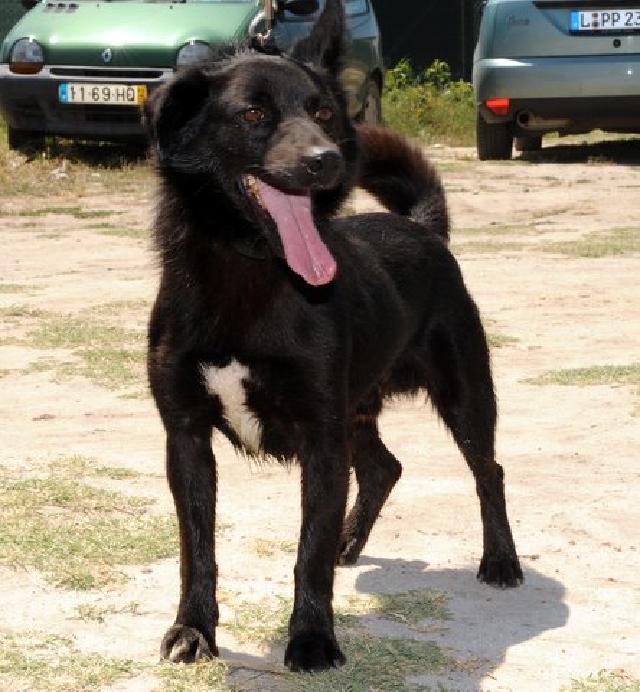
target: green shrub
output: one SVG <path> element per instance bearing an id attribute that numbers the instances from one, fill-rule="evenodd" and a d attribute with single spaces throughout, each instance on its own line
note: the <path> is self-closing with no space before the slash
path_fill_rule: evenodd
<path id="1" fill-rule="evenodd" d="M 409 61 L 404 59 L 387 72 L 385 93 L 383 99 L 383 112 L 385 124 L 392 129 L 408 136 L 419 138 L 428 143 L 439 143 L 463 146 L 472 146 L 474 141 L 475 106 L 471 84 L 462 80 L 452 80 L 450 68 L 446 62 L 436 60 L 421 72 L 417 74 Z"/>

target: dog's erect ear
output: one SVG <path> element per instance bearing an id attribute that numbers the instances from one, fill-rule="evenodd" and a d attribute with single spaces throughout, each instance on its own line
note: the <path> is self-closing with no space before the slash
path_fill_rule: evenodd
<path id="1" fill-rule="evenodd" d="M 156 145 L 160 161 L 170 156 L 176 143 L 184 144 L 189 140 L 195 130 L 194 121 L 202 109 L 210 93 L 210 81 L 201 68 L 193 67 L 185 70 L 164 86 L 154 92 L 144 104 L 144 120 L 148 134 L 152 142 Z"/>
<path id="2" fill-rule="evenodd" d="M 325 7 L 314 26 L 309 36 L 298 42 L 291 51 L 291 57 L 304 63 L 310 64 L 323 69 L 336 76 L 342 66 L 345 52 L 345 16 L 343 4 L 343 0 L 326 0 Z"/>

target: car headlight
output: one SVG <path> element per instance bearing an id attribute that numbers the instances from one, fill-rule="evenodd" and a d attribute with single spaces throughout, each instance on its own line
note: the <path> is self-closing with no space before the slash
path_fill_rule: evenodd
<path id="1" fill-rule="evenodd" d="M 36 41 L 30 38 L 24 38 L 19 40 L 13 45 L 10 55 L 10 70 L 15 73 L 22 74 L 36 74 L 42 69 L 44 62 L 44 53 L 41 45 Z"/>
<path id="2" fill-rule="evenodd" d="M 213 55 L 210 45 L 207 43 L 199 41 L 193 41 L 183 46 L 177 53 L 176 65 L 180 67 L 211 59 Z"/>

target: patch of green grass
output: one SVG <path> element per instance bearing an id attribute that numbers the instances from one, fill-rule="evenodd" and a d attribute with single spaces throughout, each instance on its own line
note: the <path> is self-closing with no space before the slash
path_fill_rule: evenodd
<path id="1" fill-rule="evenodd" d="M 472 146 L 475 140 L 475 107 L 471 85 L 465 82 L 452 80 L 448 66 L 441 61 L 436 61 L 419 75 L 415 73 L 408 61 L 404 60 L 387 72 L 385 92 L 383 96 L 383 113 L 385 124 L 392 129 L 411 137 L 417 137 L 427 142 L 435 142 L 458 146 Z"/>
<path id="2" fill-rule="evenodd" d="M 87 219 L 108 217 L 122 213 L 117 211 L 105 210 L 90 210 L 77 206 L 52 206 L 36 209 L 27 209 L 16 212 L 12 215 L 23 217 L 40 217 L 50 215 L 69 215 L 76 219 Z"/>
<path id="3" fill-rule="evenodd" d="M 640 385 L 640 363 L 623 366 L 610 365 L 549 371 L 535 378 L 530 378 L 524 381 L 529 384 L 542 385 L 584 386 L 603 385 Z"/>
<path id="4" fill-rule="evenodd" d="M 161 663 L 153 672 L 161 681 L 164 692 L 230 692 L 233 688 L 229 686 L 226 680 L 228 668 L 221 659 L 202 661 L 187 665 L 168 662 Z"/>
<path id="5" fill-rule="evenodd" d="M 549 371 L 537 377 L 524 380 L 527 384 L 544 386 L 545 385 L 577 386 L 616 385 L 629 385 L 638 387 L 637 392 L 640 396 L 640 362 L 625 366 L 616 366 L 610 365 Z M 640 415 L 640 407 L 636 407 L 632 415 Z"/>
<path id="6" fill-rule="evenodd" d="M 220 622 L 221 626 L 230 631 L 239 642 L 255 642 L 263 644 L 270 642 L 282 644 L 286 642 L 287 635 L 288 619 L 291 613 L 292 603 L 291 599 L 280 597 L 274 599 L 250 602 L 243 602 L 235 606 L 233 622 Z"/>
<path id="7" fill-rule="evenodd" d="M 604 232 L 596 232 L 590 233 L 580 239 L 573 241 L 562 241 L 546 244 L 540 247 L 543 251 L 561 254 L 571 257 L 582 258 L 599 258 L 640 253 L 640 228 L 619 228 Z"/>
<path id="8" fill-rule="evenodd" d="M 75 478 L 83 476 L 97 475 L 95 467 L 97 460 L 92 457 L 88 457 L 81 455 L 63 455 L 44 462 L 36 462 L 35 467 L 50 475 L 55 476 L 71 475 Z"/>
<path id="9" fill-rule="evenodd" d="M 140 478 L 141 474 L 131 469 L 120 467 L 100 467 L 95 469 L 95 476 L 106 477 L 112 480 L 124 480 Z"/>
<path id="10" fill-rule="evenodd" d="M 110 389 L 117 389 L 138 385 L 144 382 L 145 338 L 143 331 L 128 330 L 91 319 L 47 313 L 39 316 L 36 327 L 28 332 L 25 345 L 41 349 L 69 349 L 81 362 L 66 362 L 50 361 L 40 364 L 40 369 L 45 370 L 50 366 L 61 376 L 65 377 L 78 375 L 86 377 L 97 383 Z"/>
<path id="11" fill-rule="evenodd" d="M 68 363 L 57 368 L 58 372 L 64 376 L 83 376 L 102 386 L 113 390 L 140 385 L 145 382 L 144 371 L 145 355 L 144 351 L 136 351 L 119 348 L 96 348 L 81 351 L 79 355 L 83 358 L 83 365 Z"/>
<path id="12" fill-rule="evenodd" d="M 596 675 L 591 675 L 585 678 L 578 680 L 573 680 L 569 689 L 572 692 L 640 692 L 640 680 L 632 676 L 621 670 L 611 671 L 602 670 Z"/>
<path id="13" fill-rule="evenodd" d="M 36 309 L 29 306 L 16 304 L 6 307 L 0 307 L 0 320 L 16 324 L 15 323 L 26 318 L 39 318 L 48 314 L 41 310 Z"/>
<path id="14" fill-rule="evenodd" d="M 37 239 L 52 240 L 58 240 L 64 237 L 64 233 L 60 232 L 48 232 L 46 233 L 42 233 L 37 235 Z"/>
<path id="15" fill-rule="evenodd" d="M 105 143 L 49 142 L 44 150 L 29 158 L 8 149 L 4 119 L 0 118 L 0 201 L 7 200 L 13 205 L 23 196 L 31 198 L 73 200 L 74 207 L 79 197 L 88 194 L 94 195 L 118 189 L 122 193 L 132 193 L 145 196 L 155 185 L 151 168 L 146 162 L 132 155 L 131 148 L 123 145 L 113 145 Z"/>
<path id="16" fill-rule="evenodd" d="M 462 157 L 453 161 L 439 161 L 434 164 L 439 174 L 457 174 L 467 172 L 473 172 L 475 164 L 477 164 L 477 161 L 470 162 Z M 458 191 L 466 191 L 468 190 L 462 189 Z"/>
<path id="17" fill-rule="evenodd" d="M 273 643 L 284 645 L 287 641 L 289 616 L 292 610 L 293 602 L 290 598 L 279 597 L 275 599 L 265 599 L 258 601 L 246 601 L 234 606 L 234 619 L 230 622 L 221 622 L 221 626 L 229 630 L 239 642 L 254 642 L 262 644 Z M 351 609 L 355 607 L 352 602 L 348 609 L 336 609 L 334 616 L 335 626 L 340 627 L 347 627 L 354 626 L 356 622 L 354 614 Z"/>
<path id="18" fill-rule="evenodd" d="M 450 618 L 450 613 L 447 606 L 449 599 L 446 594 L 428 589 L 424 589 L 395 594 L 373 594 L 365 600 L 360 595 L 349 600 L 349 611 L 358 613 L 369 612 L 385 619 L 409 625 L 415 625 L 426 619 L 434 619 L 445 620 Z"/>
<path id="19" fill-rule="evenodd" d="M 129 343 L 144 344 L 145 338 L 143 332 L 127 330 L 97 321 L 52 313 L 48 313 L 42 316 L 36 329 L 30 333 L 31 345 L 36 348 L 49 349 L 92 349 L 97 346 L 107 346 L 116 347 L 121 346 L 124 342 Z"/>
<path id="20" fill-rule="evenodd" d="M 107 616 L 120 614 L 139 615 L 140 603 L 133 601 L 121 606 L 116 606 L 112 604 L 103 605 L 95 603 L 86 603 L 76 606 L 77 618 L 84 621 L 89 621 L 96 622 L 101 624 L 105 622 Z"/>
<path id="21" fill-rule="evenodd" d="M 378 637 L 367 632 L 359 623 L 357 615 L 369 613 L 413 627 L 426 618 L 445 619 L 449 617 L 446 595 L 428 590 L 417 590 L 400 594 L 376 595 L 350 598 L 346 606 L 335 610 L 335 622 L 341 647 L 347 657 L 347 665 L 339 670 L 309 675 L 284 673 L 288 690 L 315 692 L 346 690 L 350 692 L 390 691 L 411 689 L 406 685 L 406 677 L 413 674 L 430 674 L 459 668 L 459 663 L 445 654 L 434 642 L 421 640 Z M 236 611 L 234 622 L 225 625 L 239 641 L 284 645 L 287 639 L 287 626 L 292 604 L 290 600 L 280 598 L 275 604 L 273 600 L 240 604 Z"/>
<path id="22" fill-rule="evenodd" d="M 253 543 L 254 550 L 258 557 L 271 557 L 278 552 L 292 554 L 296 553 L 297 545 L 294 541 L 277 541 L 265 539 L 256 539 Z"/>
<path id="23" fill-rule="evenodd" d="M 490 348 L 496 349 L 501 348 L 519 343 L 520 339 L 491 330 L 496 327 L 496 323 L 494 319 L 483 318 L 483 324 L 488 344 Z"/>
<path id="24" fill-rule="evenodd" d="M 0 283 L 0 294 L 8 294 L 25 293 L 29 293 L 37 289 L 38 287 L 32 285 L 28 285 L 9 283 Z"/>
<path id="25" fill-rule="evenodd" d="M 7 690 L 29 690 L 35 692 L 77 692 L 81 690 L 96 690 L 112 684 L 120 679 L 133 676 L 140 670 L 140 666 L 130 660 L 84 653 L 75 649 L 71 640 L 64 638 L 38 633 L 23 633 L 14 635 L 0 634 L 0 688 Z"/>
<path id="26" fill-rule="evenodd" d="M 519 343 L 520 340 L 516 337 L 495 333 L 487 333 L 487 342 L 491 348 L 501 348 Z"/>
<path id="27" fill-rule="evenodd" d="M 510 236 L 533 235 L 540 233 L 541 231 L 535 224 L 525 225 L 491 224 L 490 225 L 478 227 L 461 227 L 453 229 L 452 236 L 455 238 L 462 236 L 466 239 L 481 236 L 497 237 L 504 236 Z"/>
<path id="28" fill-rule="evenodd" d="M 361 632 L 350 631 L 341 636 L 340 643 L 347 660 L 346 665 L 338 670 L 303 675 L 297 674 L 286 674 L 290 690 L 298 692 L 335 692 L 336 690 L 352 692 L 398 692 L 413 689 L 406 682 L 406 676 L 439 673 L 456 668 L 456 661 L 445 654 L 434 642 L 418 640 L 382 638 Z"/>
<path id="29" fill-rule="evenodd" d="M 454 239 L 453 248 L 455 253 L 470 253 L 477 254 L 484 253 L 497 254 L 503 252 L 519 252 L 531 247 L 525 243 L 506 241 L 499 241 L 488 239 L 474 241 L 456 242 Z"/>
<path id="30" fill-rule="evenodd" d="M 141 239 L 147 239 L 151 236 L 149 230 L 144 228 L 128 227 L 119 227 L 113 226 L 107 227 L 101 226 L 91 228 L 91 229 L 103 235 L 140 240 Z"/>
<path id="31" fill-rule="evenodd" d="M 142 313 L 147 314 L 151 308 L 151 302 L 144 300 L 123 300 L 93 305 L 83 310 L 81 314 L 88 318 L 117 316 L 124 312 Z"/>
<path id="32" fill-rule="evenodd" d="M 125 577 L 117 570 L 120 565 L 145 564 L 178 554 L 177 533 L 174 517 L 153 515 L 148 508 L 155 502 L 146 498 L 128 496 L 94 487 L 78 477 L 91 474 L 83 457 L 69 457 L 44 466 L 41 476 L 22 478 L 5 471 L 0 474 L 0 494 L 4 498 L 0 508 L 0 564 L 34 568 L 42 572 L 49 581 L 63 588 L 85 590 L 109 583 L 121 581 Z"/>

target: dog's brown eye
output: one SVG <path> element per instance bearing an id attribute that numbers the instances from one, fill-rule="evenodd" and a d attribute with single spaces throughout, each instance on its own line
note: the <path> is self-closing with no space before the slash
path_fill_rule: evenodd
<path id="1" fill-rule="evenodd" d="M 263 110 L 256 108 L 252 108 L 243 112 L 241 116 L 244 121 L 250 123 L 257 123 L 265 119 L 265 114 Z"/>
<path id="2" fill-rule="evenodd" d="M 334 114 L 332 109 L 328 106 L 324 106 L 319 108 L 315 115 L 316 119 L 326 122 L 332 119 Z"/>

